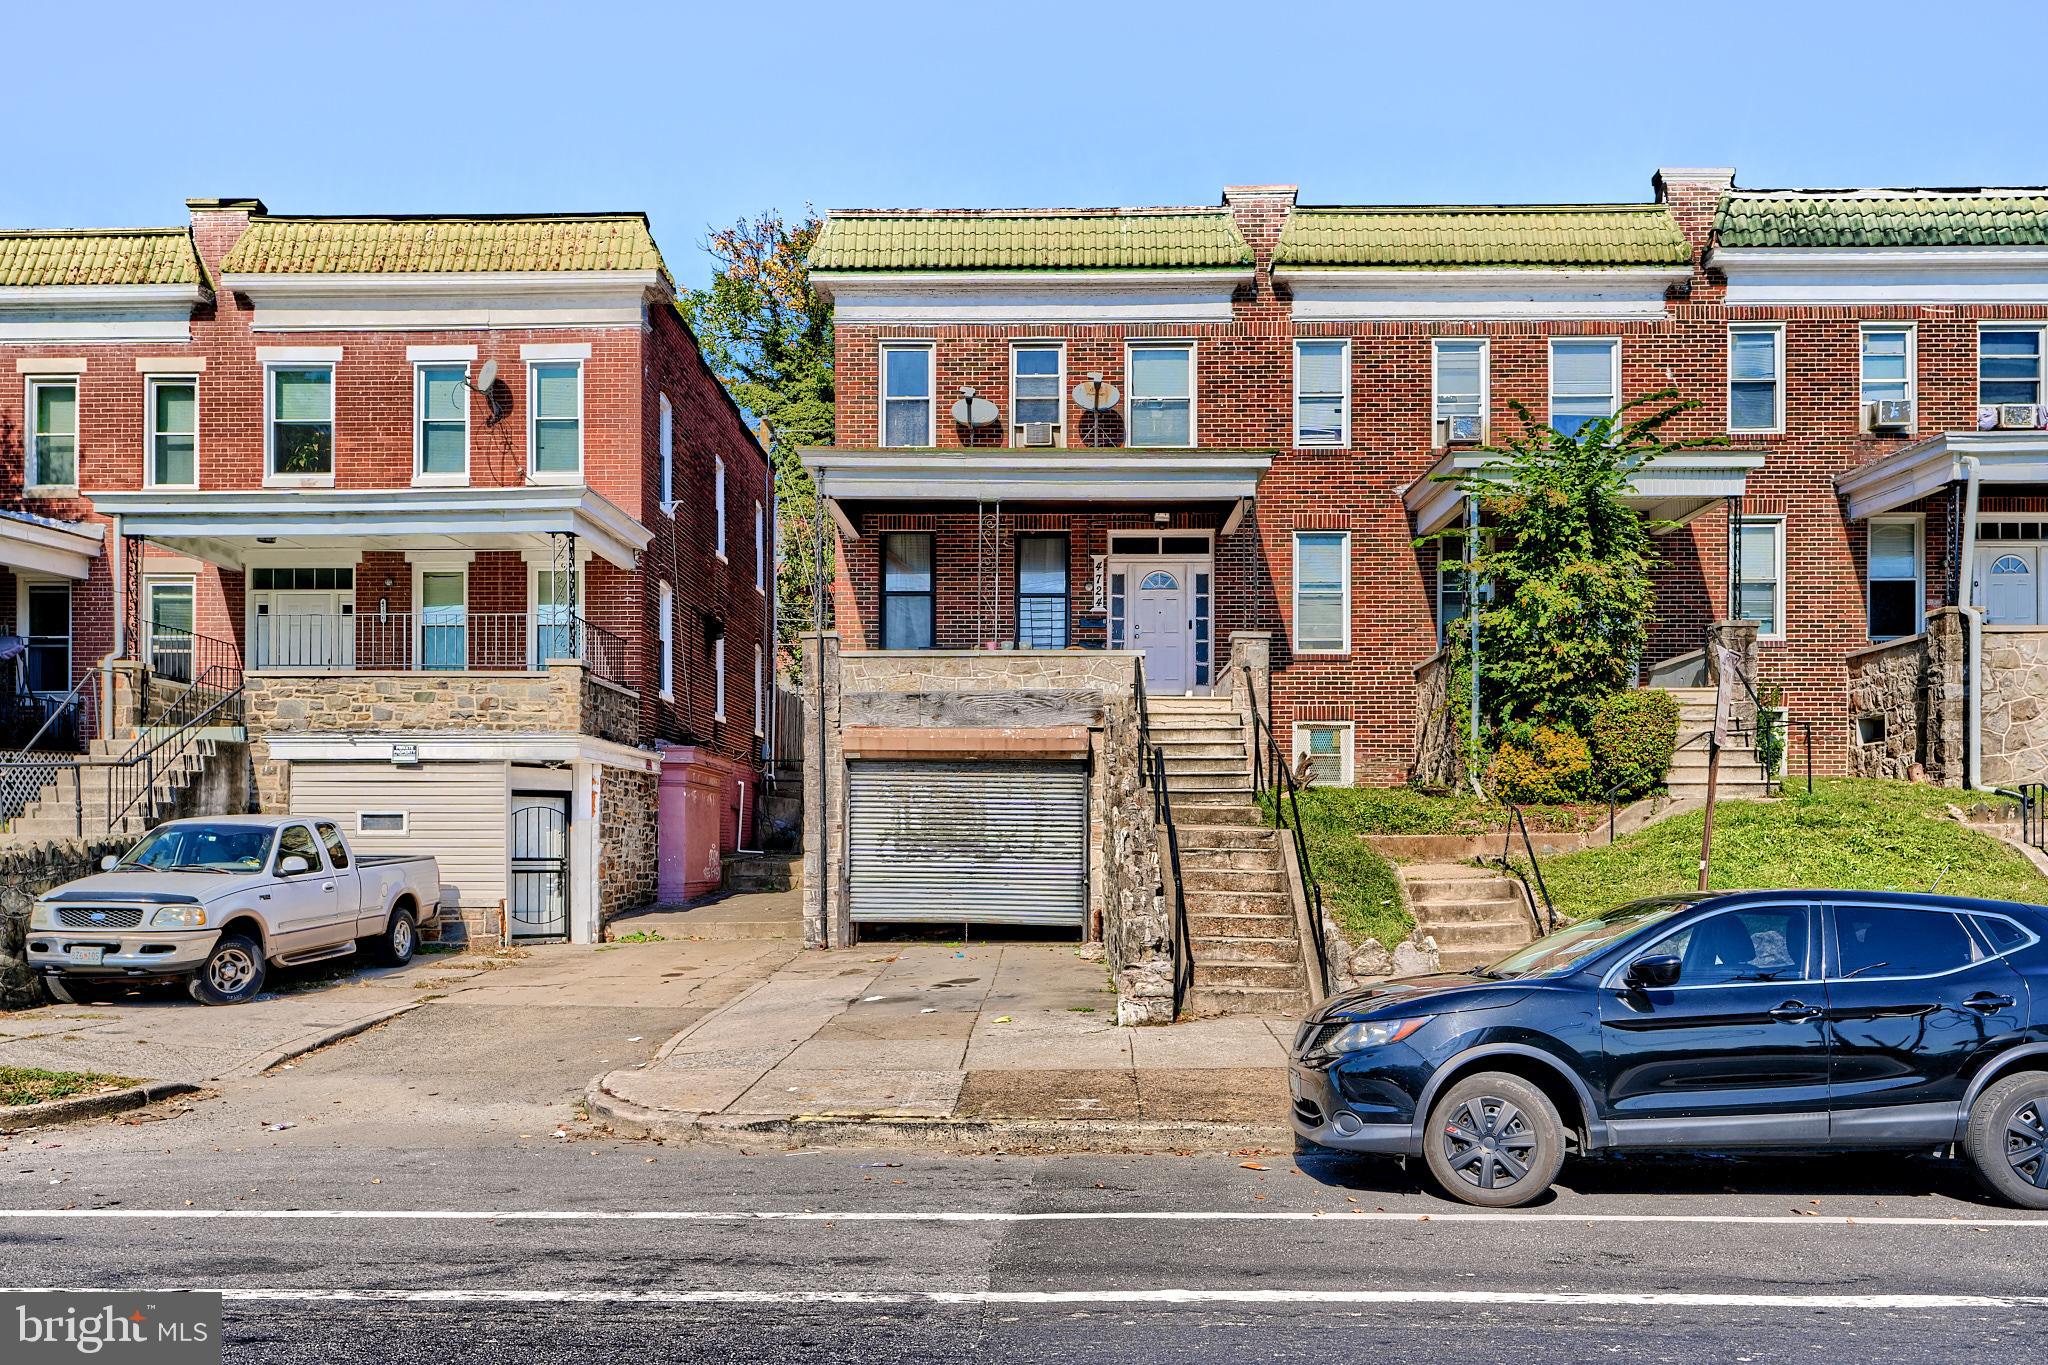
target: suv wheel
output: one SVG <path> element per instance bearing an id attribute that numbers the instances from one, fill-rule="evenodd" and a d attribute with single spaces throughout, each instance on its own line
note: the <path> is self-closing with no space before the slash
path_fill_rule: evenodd
<path id="1" fill-rule="evenodd" d="M 413 958 L 417 944 L 417 931 L 415 918 L 410 910 L 400 909 L 393 912 L 384 932 L 364 942 L 374 960 L 385 966 L 403 966 Z"/>
<path id="2" fill-rule="evenodd" d="M 2031 1209 L 2048 1209 L 2048 1072 L 2027 1071 L 2011 1075 L 1989 1086 L 1971 1106 L 1963 1147 L 1980 1181 L 1997 1197 L 2010 1204 Z"/>
<path id="3" fill-rule="evenodd" d="M 240 934 L 226 934 L 221 937 L 190 981 L 189 992 L 195 1000 L 208 1005 L 223 1005 L 241 1003 L 255 997 L 263 986 L 266 974 L 265 960 L 260 946 L 252 939 Z"/>
<path id="4" fill-rule="evenodd" d="M 1546 1192 L 1563 1165 L 1563 1126 L 1555 1107 L 1539 1088 L 1522 1078 L 1506 1073 L 1479 1073 L 1457 1081 L 1438 1098 L 1430 1111 L 1424 1156 L 1435 1181 L 1453 1198 L 1481 1207 L 1506 1208 L 1523 1205 Z"/>

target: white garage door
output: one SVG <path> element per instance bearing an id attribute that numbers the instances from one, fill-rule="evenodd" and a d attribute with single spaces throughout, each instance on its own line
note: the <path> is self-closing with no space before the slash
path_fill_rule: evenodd
<path id="1" fill-rule="evenodd" d="M 957 764 L 870 761 L 849 764 L 850 915 L 855 922 L 913 921 L 1082 927 L 1087 905 L 1087 779 L 1082 764 Z"/>

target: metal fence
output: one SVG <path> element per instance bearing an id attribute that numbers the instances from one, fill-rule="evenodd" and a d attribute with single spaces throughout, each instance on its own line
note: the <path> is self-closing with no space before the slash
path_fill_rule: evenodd
<path id="1" fill-rule="evenodd" d="M 477 612 L 459 608 L 430 608 L 424 611 L 326 614 L 260 613 L 252 624 L 249 655 L 252 668 L 354 671 L 531 671 L 560 658 L 582 660 L 596 676 L 614 683 L 625 683 L 625 647 L 622 638 L 587 621 L 558 611 Z"/>

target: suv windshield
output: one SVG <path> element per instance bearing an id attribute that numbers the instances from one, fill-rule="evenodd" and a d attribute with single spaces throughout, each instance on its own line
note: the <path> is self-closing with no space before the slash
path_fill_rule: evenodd
<path id="1" fill-rule="evenodd" d="M 226 823 L 204 823 L 160 827 L 147 836 L 122 859 L 116 869 L 197 870 L 232 872 L 254 872 L 265 866 L 274 830 L 268 826 Z"/>
<path id="2" fill-rule="evenodd" d="M 1498 979 L 1563 976 L 1574 970 L 1582 963 L 1624 937 L 1662 921 L 1697 903 L 1697 897 L 1673 897 L 1647 899 L 1630 903 L 1600 916 L 1583 920 L 1555 932 L 1479 971 L 1478 975 Z"/>

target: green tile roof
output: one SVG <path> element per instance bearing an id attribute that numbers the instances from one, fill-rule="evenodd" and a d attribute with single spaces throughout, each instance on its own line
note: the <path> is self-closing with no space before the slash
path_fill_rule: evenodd
<path id="1" fill-rule="evenodd" d="M 626 215 L 495 218 L 255 218 L 221 265 L 223 274 L 346 274 L 660 270 L 664 267 L 644 216 Z"/>
<path id="2" fill-rule="evenodd" d="M 154 229 L 0 231 L 0 287 L 87 285 L 171 285 L 203 283 L 203 275 L 189 232 L 181 228 Z"/>
<path id="3" fill-rule="evenodd" d="M 1690 262 L 1690 247 L 1671 215 L 1660 205 L 1615 205 L 1380 207 L 1299 207 L 1286 222 L 1274 261 L 1279 266 L 1444 268 L 1676 266 Z"/>
<path id="4" fill-rule="evenodd" d="M 808 256 L 811 267 L 819 271 L 1046 270 L 1172 269 L 1249 267 L 1253 254 L 1227 211 L 1219 208 L 1188 210 L 1086 210 L 1043 212 L 835 212 L 827 218 Z"/>
<path id="5" fill-rule="evenodd" d="M 1844 193 L 1736 194 L 1723 199 L 1716 216 L 1717 241 L 1724 247 L 1843 247 L 2048 245 L 2048 192 L 1891 194 Z"/>

